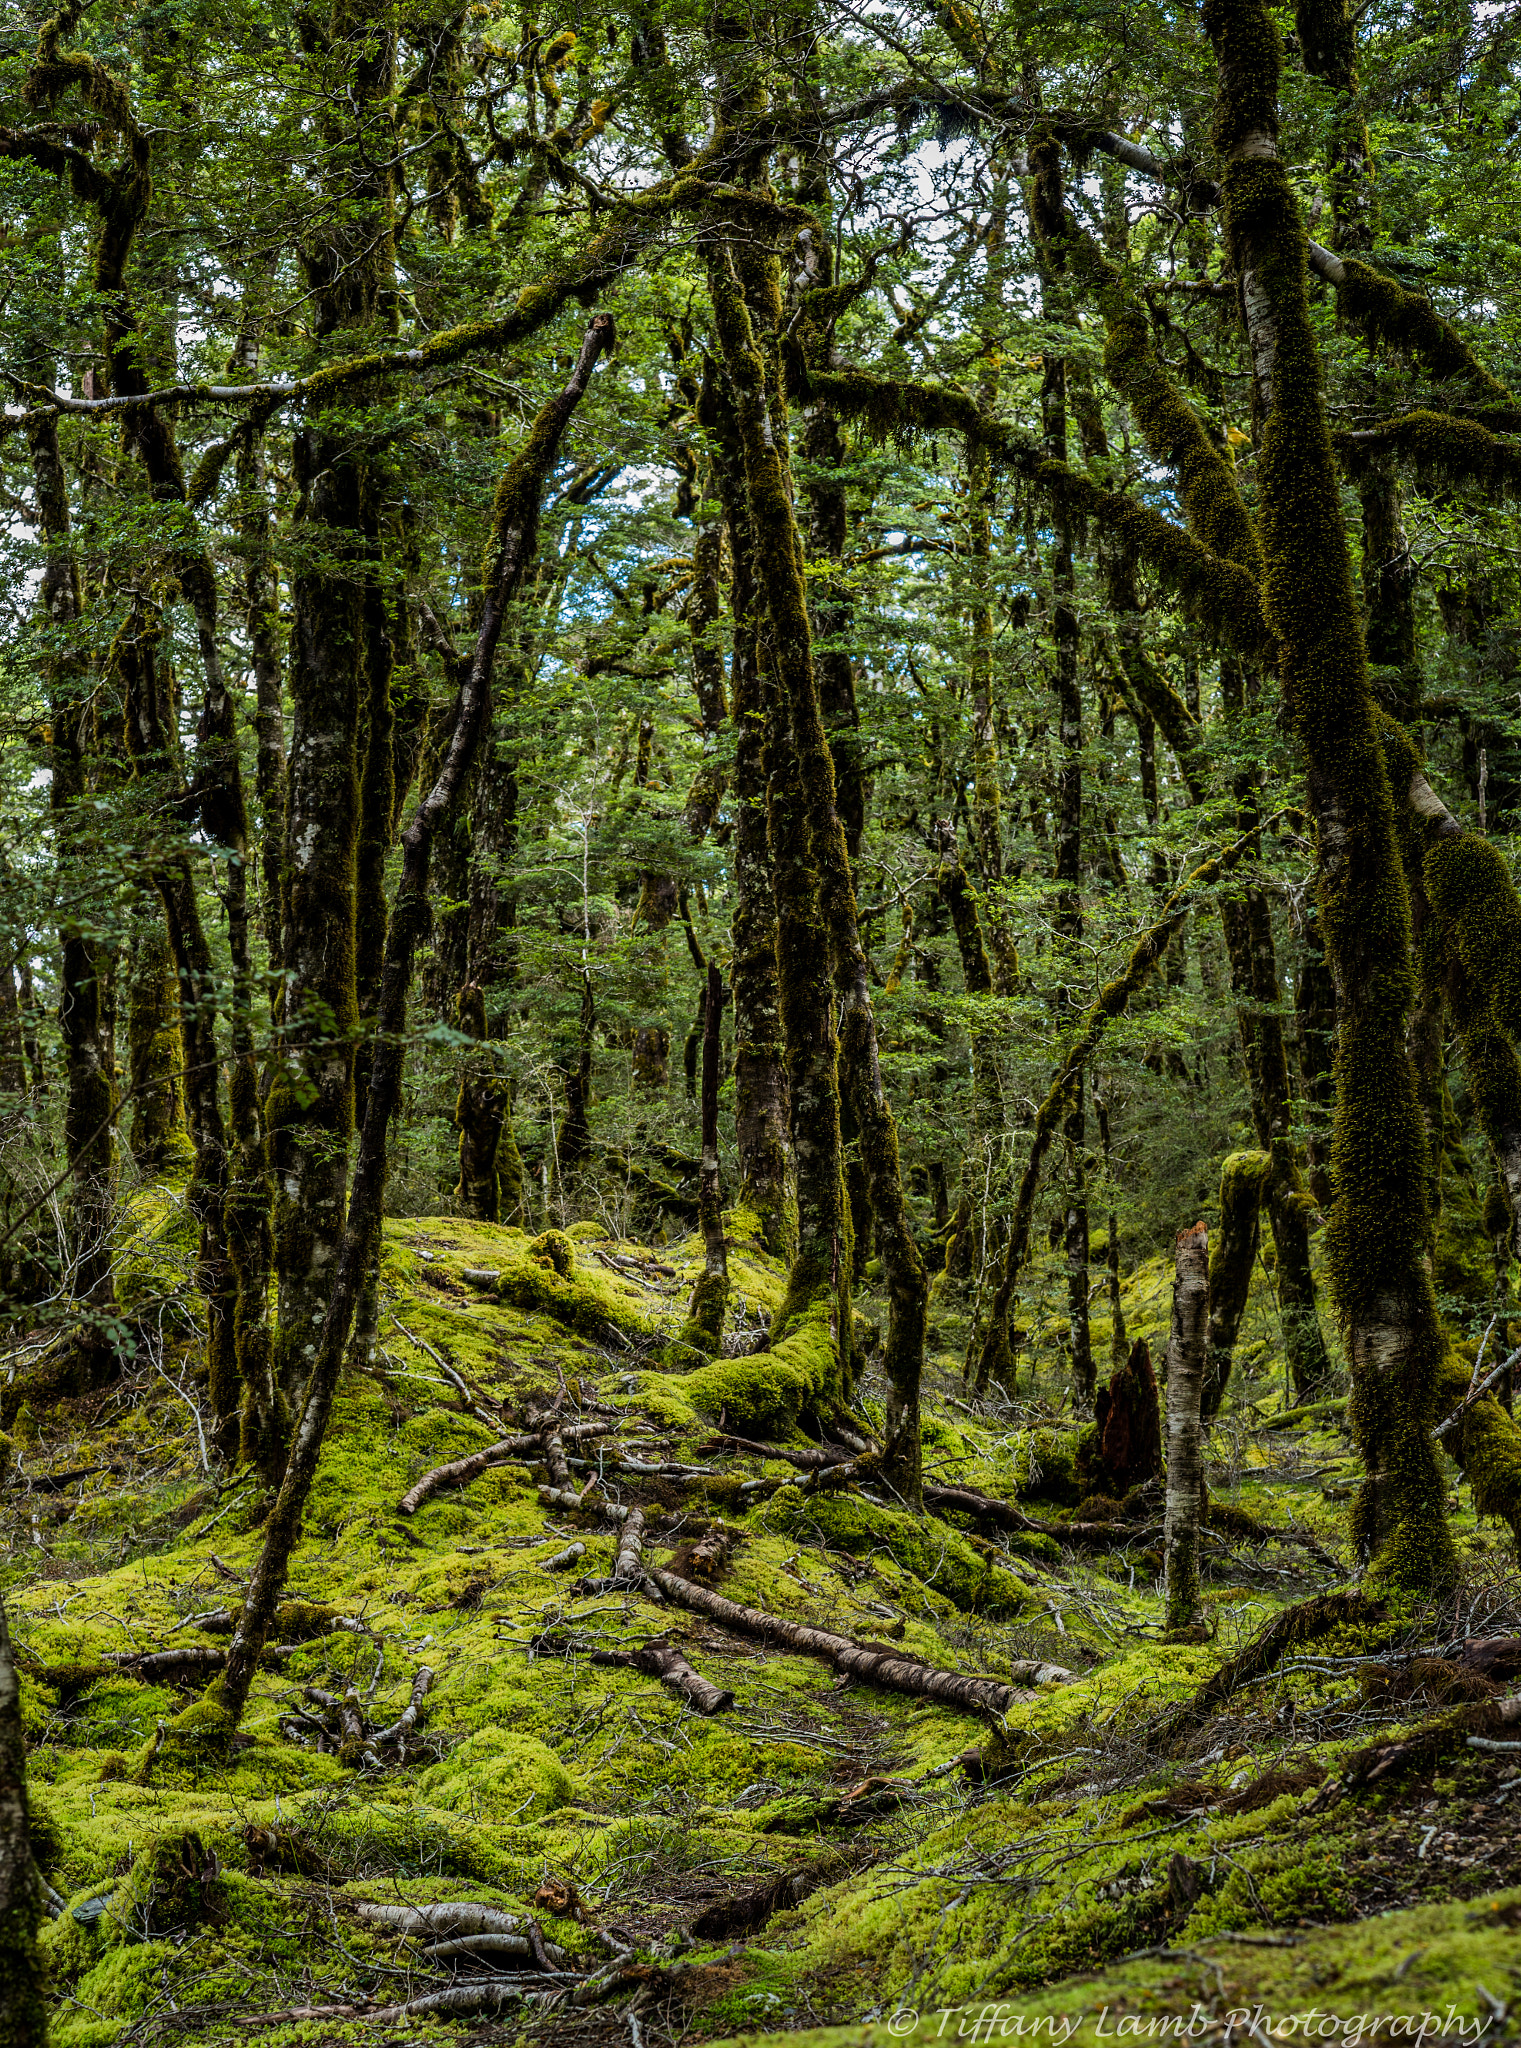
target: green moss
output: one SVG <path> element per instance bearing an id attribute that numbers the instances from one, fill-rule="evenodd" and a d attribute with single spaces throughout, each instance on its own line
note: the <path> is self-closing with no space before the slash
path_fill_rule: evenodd
<path id="1" fill-rule="evenodd" d="M 571 1802 L 576 1793 L 571 1778 L 554 1752 L 534 1737 L 489 1726 L 470 1735 L 449 1756 L 423 1773 L 419 1787 L 430 1803 L 448 1812 L 463 1812 L 486 1821 L 506 1822 L 536 1819 Z"/>
<path id="2" fill-rule="evenodd" d="M 695 1410 L 716 1420 L 722 1415 L 735 1433 L 776 1437 L 789 1435 L 801 1415 L 839 1387 L 838 1347 L 833 1332 L 833 1300 L 820 1300 L 765 1352 L 712 1362 L 685 1376 L 683 1387 Z"/>
<path id="3" fill-rule="evenodd" d="M 1341 998 L 1332 1176 L 1337 1196 L 1326 1234 L 1334 1295 L 1353 1369 L 1352 1417 L 1369 1475 L 1353 1513 L 1356 1539 L 1374 1558 L 1374 1578 L 1429 1587 L 1450 1580 L 1455 1567 L 1441 1477 L 1430 1440 L 1441 1339 L 1427 1264 L 1426 1137 L 1404 1041 L 1415 992 L 1409 910 L 1389 782 L 1379 738 L 1321 383 L 1320 344 L 1307 312 L 1305 230 L 1287 167 L 1256 149 L 1237 157 L 1236 144 L 1251 136 L 1277 134 L 1278 32 L 1266 5 L 1228 6 L 1209 0 L 1205 24 L 1216 44 L 1222 82 L 1214 138 L 1223 158 L 1226 231 L 1238 263 L 1253 268 L 1273 320 L 1272 403 L 1258 453 L 1264 608 L 1279 644 L 1283 689 L 1305 754 L 1321 830 L 1343 853 L 1320 867 L 1320 921 Z"/>
<path id="4" fill-rule="evenodd" d="M 1049 1431 L 1036 1431 L 1020 1444 L 1015 1463 L 1016 1484 L 1020 1498 L 1049 1500 L 1063 1506 L 1074 1506 L 1080 1497 L 1075 1468 L 1076 1437 Z"/>
<path id="5" fill-rule="evenodd" d="M 1508 391 L 1488 371 L 1452 325 L 1428 301 L 1367 264 L 1350 257 L 1344 260 L 1345 281 L 1337 287 L 1338 309 L 1371 339 L 1421 358 L 1436 378 L 1463 381 L 1481 399 L 1499 408 L 1509 424 L 1515 425 L 1518 410 Z"/>
<path id="6" fill-rule="evenodd" d="M 1259 1238 L 1261 1204 L 1272 1165 L 1271 1155 L 1260 1150 L 1228 1154 L 1221 1170 L 1218 1225 L 1211 1235 L 1209 1254 L 1209 1325 L 1210 1355 L 1204 1390 L 1203 1412 L 1207 1418 L 1217 1412 L 1229 1381 L 1235 1345 L 1252 1280 Z"/>
<path id="7" fill-rule="evenodd" d="M 766 1509 L 766 1523 L 775 1531 L 796 1537 L 811 1533 L 830 1547 L 863 1557 L 884 1552 L 897 1566 L 966 1612 L 1008 1616 L 1020 1613 L 1029 1603 L 1019 1583 L 996 1565 L 989 1546 L 981 1550 L 943 1522 L 926 1520 L 873 1504 L 855 1495 L 821 1495 L 802 1498 L 784 1491 Z"/>

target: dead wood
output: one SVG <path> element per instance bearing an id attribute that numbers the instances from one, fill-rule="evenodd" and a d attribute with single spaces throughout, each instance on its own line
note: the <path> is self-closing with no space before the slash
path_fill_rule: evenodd
<path id="1" fill-rule="evenodd" d="M 1018 1687 L 1063 1682 L 1073 1677 L 1067 1669 L 1023 1659 L 1010 1671 L 1013 1683 L 937 1669 L 883 1649 L 867 1649 L 847 1638 L 739 1605 L 704 1587 L 657 1569 L 649 1575 L 671 1603 L 703 1614 L 726 1627 L 794 1652 L 822 1659 L 850 1678 L 952 1706 L 962 1711 L 1002 1716 L 1029 1697 Z"/>
<path id="2" fill-rule="evenodd" d="M 733 1691 L 723 1690 L 695 1671 L 667 1637 L 647 1641 L 638 1651 L 593 1651 L 590 1661 L 596 1665 L 632 1668 L 654 1677 L 682 1696 L 702 1715 L 712 1715 L 733 1705 Z"/>
<path id="3" fill-rule="evenodd" d="M 1346 1623 L 1376 1621 L 1385 1613 L 1381 1604 L 1360 1591 L 1352 1590 L 1327 1593 L 1283 1611 L 1187 1700 L 1172 1708 L 1162 1721 L 1161 1734 L 1173 1738 L 1204 1721 L 1237 1691 L 1267 1674 L 1291 1648 Z"/>
<path id="4" fill-rule="evenodd" d="M 524 1935 L 526 1916 L 469 1901 L 445 1901 L 419 1906 L 362 1901 L 353 1906 L 357 1917 L 371 1926 L 409 1937 L 430 1937 L 441 1940 L 476 1935 Z"/>
<path id="5" fill-rule="evenodd" d="M 579 1441 L 609 1434 L 612 1426 L 604 1421 L 564 1426 L 547 1439 L 537 1432 L 504 1438 L 466 1457 L 438 1467 L 424 1475 L 398 1503 L 398 1512 L 411 1515 L 442 1486 L 463 1486 L 498 1463 L 548 1463 L 557 1487 L 568 1487 L 571 1479 L 565 1461 L 566 1441 Z M 558 1462 L 550 1447 L 558 1446 Z"/>
<path id="6" fill-rule="evenodd" d="M 727 1449 L 739 1449 L 753 1454 L 786 1462 L 799 1469 L 808 1470 L 846 1462 L 853 1455 L 845 1446 L 831 1445 L 796 1447 L 748 1439 L 719 1431 L 711 1442 L 701 1447 L 701 1454 Z"/>
<path id="7" fill-rule="evenodd" d="M 583 1494 L 569 1489 L 541 1486 L 537 1490 L 541 1504 L 562 1511 L 576 1511 L 596 1513 L 607 1519 L 622 1523 L 633 1510 L 623 1505 L 592 1497 L 592 1487 L 590 1483 Z"/>
<path id="8" fill-rule="evenodd" d="M 286 1717 L 282 1725 L 292 1738 L 309 1736 L 319 1753 L 335 1753 L 346 1763 L 378 1769 L 405 1761 L 408 1740 L 415 1732 L 435 1674 L 430 1667 L 421 1666 L 414 1678 L 408 1705 L 394 1722 L 381 1729 L 370 1729 L 356 1690 L 351 1686 L 341 1699 L 313 1685 L 304 1686 L 302 1697 L 322 1711 L 317 1715 L 299 1711 Z"/>

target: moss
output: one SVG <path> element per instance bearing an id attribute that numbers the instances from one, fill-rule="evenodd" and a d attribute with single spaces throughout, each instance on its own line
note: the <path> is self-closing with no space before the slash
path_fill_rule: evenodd
<path id="1" fill-rule="evenodd" d="M 1210 1359 L 1204 1387 L 1203 1412 L 1207 1418 L 1217 1412 L 1229 1381 L 1235 1345 L 1251 1284 L 1259 1239 L 1261 1202 L 1273 1161 L 1267 1152 L 1247 1151 L 1229 1154 L 1222 1166 L 1219 1197 L 1220 1221 L 1211 1238 L 1209 1257 L 1209 1323 Z"/>
<path id="2" fill-rule="evenodd" d="M 1362 329 L 1368 338 L 1421 358 L 1436 378 L 1461 381 L 1482 400 L 1501 409 L 1502 416 L 1513 426 L 1521 421 L 1521 415 L 1507 389 L 1494 378 L 1450 323 L 1438 314 L 1430 302 L 1365 263 L 1349 257 L 1344 260 L 1344 281 L 1337 287 L 1338 307 L 1344 317 Z"/>
<path id="3" fill-rule="evenodd" d="M 1490 841 L 1466 833 L 1434 840 L 1425 853 L 1426 884 L 1434 909 L 1450 932 L 1457 955 L 1470 979 L 1490 993 L 1497 1024 L 1513 1038 L 1521 1035 L 1521 903 L 1504 857 Z"/>
<path id="4" fill-rule="evenodd" d="M 181 1933 L 207 1923 L 218 1924 L 227 1918 L 227 1901 L 219 1861 L 196 1828 L 177 1828 L 151 1838 L 138 1852 L 127 1879 L 116 1888 L 102 1923 L 102 1940 L 108 1946 L 139 1942 L 152 1935 Z"/>
<path id="5" fill-rule="evenodd" d="M 996 1565 L 988 1548 L 980 1550 L 943 1522 L 925 1520 L 848 1495 L 803 1497 L 783 1492 L 769 1506 L 765 1517 L 770 1528 L 793 1537 L 813 1533 L 830 1547 L 862 1558 L 884 1553 L 893 1563 L 965 1612 L 1004 1616 L 1019 1614 L 1029 1603 L 1019 1583 Z"/>
<path id="6" fill-rule="evenodd" d="M 215 1685 L 206 1696 L 187 1707 L 165 1726 L 162 1744 L 156 1736 L 150 1740 L 133 1765 L 133 1777 L 142 1784 L 163 1773 L 196 1772 L 221 1760 L 226 1754 L 235 1731 L 235 1720 L 218 1699 Z"/>
<path id="7" fill-rule="evenodd" d="M 736 1433 L 776 1437 L 789 1435 L 800 1417 L 839 1388 L 838 1348 L 833 1327 L 833 1298 L 818 1301 L 763 1352 L 733 1359 L 717 1360 L 687 1375 L 682 1385 L 696 1410 L 717 1419 L 721 1414 Z"/>
<path id="8" fill-rule="evenodd" d="M 185 1123 L 184 1082 L 185 1055 L 179 1015 L 179 993 L 165 924 L 161 914 L 143 924 L 134 944 L 128 995 L 129 1080 L 133 1096 L 130 1148 L 139 1167 L 148 1173 L 192 1166 L 195 1155 Z"/>
<path id="9" fill-rule="evenodd" d="M 430 1803 L 446 1811 L 464 1811 L 485 1821 L 515 1821 L 536 1819 L 571 1802 L 576 1790 L 560 1759 L 546 1745 L 532 1737 L 489 1726 L 470 1735 L 449 1756 L 423 1773 L 419 1787 Z"/>
<path id="10" fill-rule="evenodd" d="M 1015 1464 L 1016 1485 L 1020 1498 L 1049 1500 L 1063 1506 L 1075 1506 L 1080 1496 L 1075 1467 L 1076 1438 L 1051 1431 L 1036 1431 L 1020 1445 Z"/>
<path id="11" fill-rule="evenodd" d="M 575 1271 L 575 1248 L 572 1240 L 563 1230 L 551 1228 L 532 1240 L 528 1247 L 529 1256 L 538 1263 L 548 1267 L 563 1280 L 571 1280 Z"/>
<path id="12" fill-rule="evenodd" d="M 1351 1413 L 1369 1475 L 1353 1513 L 1357 1540 L 1374 1558 L 1374 1577 L 1430 1587 L 1451 1579 L 1455 1560 L 1430 1433 L 1442 1343 L 1426 1262 L 1425 1129 L 1405 1047 L 1406 1022 L 1415 996 L 1409 911 L 1388 778 L 1379 740 L 1320 376 L 1320 355 L 1305 292 L 1306 234 L 1287 169 L 1275 156 L 1233 153 L 1252 134 L 1274 136 L 1280 51 L 1277 30 L 1265 5 L 1228 6 L 1209 0 L 1205 23 L 1216 44 L 1223 84 L 1214 137 L 1224 157 L 1225 226 L 1235 261 L 1256 273 L 1273 326 L 1272 401 L 1258 452 L 1264 607 L 1279 644 L 1284 693 L 1305 758 L 1322 838 L 1320 922 L 1341 995 L 1332 1178 L 1337 1196 L 1326 1235 L 1336 1307 L 1346 1329 L 1354 1380 Z"/>
<path id="13" fill-rule="evenodd" d="M 1473 1404 L 1445 1440 L 1472 1490 L 1475 1513 L 1503 1520 L 1521 1545 L 1521 1427 L 1491 1393 Z M 1444 1418 L 1456 1411 L 1468 1396 L 1472 1375 L 1469 1365 L 1456 1353 L 1448 1353 L 1438 1377 L 1436 1402 Z"/>

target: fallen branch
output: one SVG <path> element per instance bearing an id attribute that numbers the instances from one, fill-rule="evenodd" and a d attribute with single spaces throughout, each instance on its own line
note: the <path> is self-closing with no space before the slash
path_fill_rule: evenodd
<path id="1" fill-rule="evenodd" d="M 537 1490 L 541 1504 L 563 1511 L 596 1512 L 611 1520 L 622 1523 L 634 1511 L 627 1507 L 598 1498 L 590 1498 L 590 1485 L 585 1495 L 563 1488 L 540 1486 Z"/>
<path id="2" fill-rule="evenodd" d="M 485 1934 L 523 1934 L 527 1916 L 468 1901 L 444 1901 L 422 1906 L 361 1901 L 354 1908 L 358 1918 L 374 1927 L 408 1937 L 442 1939 Z"/>
<path id="3" fill-rule="evenodd" d="M 311 1735 L 318 1753 L 336 1753 L 344 1762 L 377 1770 L 405 1760 L 407 1740 L 415 1732 L 434 1674 L 430 1667 L 421 1666 L 414 1678 L 409 1705 L 393 1723 L 382 1729 L 369 1729 L 357 1691 L 351 1686 L 341 1698 L 312 1685 L 304 1686 L 302 1697 L 322 1710 L 318 1716 L 301 1711 L 289 1716 L 284 1724 L 289 1735 Z M 381 1755 L 386 1750 L 395 1751 L 393 1756 Z"/>
<path id="4" fill-rule="evenodd" d="M 1433 1429 L 1433 1437 L 1440 1441 L 1488 1391 L 1495 1383 L 1521 1362 L 1521 1347 L 1493 1368 L 1483 1380 L 1471 1386 L 1468 1393 L 1458 1407 Z"/>
<path id="5" fill-rule="evenodd" d="M 464 1458 L 443 1465 L 425 1474 L 399 1502 L 397 1511 L 410 1515 L 443 1486 L 463 1486 L 496 1464 L 549 1462 L 552 1474 L 555 1468 L 544 1437 L 537 1433 L 504 1438 Z M 601 1421 L 567 1426 L 555 1433 L 563 1468 L 565 1439 L 577 1441 L 609 1434 L 612 1426 Z M 568 1470 L 561 1470 L 556 1483 L 568 1485 Z"/>
<path id="6" fill-rule="evenodd" d="M 648 1575 L 671 1603 L 693 1610 L 735 1631 L 826 1661 L 851 1678 L 972 1712 L 1001 1716 L 1026 1699 L 1019 1686 L 1067 1682 L 1074 1675 L 1065 1668 L 1024 1659 L 1012 1667 L 1011 1683 L 938 1669 L 884 1648 L 868 1648 L 831 1633 L 742 1606 L 669 1572 L 656 1569 Z"/>
<path id="7" fill-rule="evenodd" d="M 541 1569 L 551 1572 L 557 1572 L 570 1569 L 584 1557 L 586 1548 L 585 1543 L 575 1542 L 560 1551 L 542 1563 Z"/>
<path id="8" fill-rule="evenodd" d="M 747 1451 L 752 1454 L 787 1462 L 800 1469 L 807 1470 L 844 1463 L 852 1454 L 846 1447 L 830 1445 L 793 1447 L 744 1438 L 719 1431 L 711 1443 L 702 1447 L 704 1452 L 726 1447 Z"/>
<path id="9" fill-rule="evenodd" d="M 661 1597 L 643 1570 L 642 1551 L 645 1521 L 643 1510 L 636 1507 L 625 1512 L 613 1573 L 609 1576 L 583 1579 L 572 1590 L 578 1595 L 619 1591 L 641 1590 L 658 1603 Z"/>
<path id="10" fill-rule="evenodd" d="M 1007 1501 L 966 1488 L 926 1483 L 923 1489 L 924 1504 L 937 1514 L 956 1513 L 1019 1533 L 1038 1534 L 1083 1547 L 1120 1547 L 1140 1542 L 1154 1542 L 1164 1526 L 1154 1520 L 1139 1524 L 1117 1521 L 1067 1522 L 1034 1518 Z M 1206 1508 L 1205 1524 L 1216 1532 L 1251 1541 L 1272 1541 L 1304 1548 L 1330 1570 L 1341 1571 L 1341 1564 L 1313 1536 L 1301 1531 L 1279 1529 L 1262 1524 L 1240 1511 L 1211 1501 Z"/>
<path id="11" fill-rule="evenodd" d="M 681 1695 L 701 1714 L 712 1715 L 733 1705 L 733 1691 L 721 1689 L 695 1671 L 666 1637 L 650 1640 L 638 1650 L 592 1652 L 590 1662 L 600 1666 L 632 1668 L 656 1678 Z"/>

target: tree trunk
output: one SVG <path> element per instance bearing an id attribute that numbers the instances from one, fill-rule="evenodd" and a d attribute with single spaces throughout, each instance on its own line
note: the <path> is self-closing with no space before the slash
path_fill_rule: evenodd
<path id="1" fill-rule="evenodd" d="M 1444 1347 L 1426 1261 L 1425 1134 L 1404 1036 L 1414 989 L 1408 900 L 1396 842 L 1390 787 L 1378 739 L 1305 284 L 1306 242 L 1297 200 L 1277 150 L 1278 34 L 1263 0 L 1208 0 L 1205 17 L 1220 69 L 1214 141 L 1225 164 L 1223 194 L 1227 239 L 1241 282 L 1261 436 L 1258 469 L 1265 612 L 1278 641 L 1284 697 L 1304 753 L 1319 842 L 1321 917 L 1338 996 L 1339 1052 L 1328 1253 L 1353 1376 L 1350 1413 L 1367 1474 L 1353 1513 L 1354 1532 L 1378 1579 L 1431 1588 L 1447 1581 L 1455 1568 L 1442 1482 L 1431 1441 L 1436 1372 Z"/>
<path id="2" fill-rule="evenodd" d="M 1166 1433 L 1167 1443 L 1164 1549 L 1166 1580 L 1166 1626 L 1169 1633 L 1191 1628 L 1197 1616 L 1199 1591 L 1199 1535 L 1203 1514 L 1203 1469 L 1200 1409 L 1208 1346 L 1209 1307 L 1209 1249 L 1207 1228 L 1202 1222 L 1178 1234 L 1175 1251 L 1176 1273 L 1166 1367 Z"/>
<path id="3" fill-rule="evenodd" d="M 0 1601 L 0 2038 L 11 2048 L 46 2048 L 48 2025 L 47 1974 L 37 1940 L 42 1914 L 42 1888 L 31 1850 L 26 1782 L 26 1748 L 18 1681 L 4 1606 Z"/>
<path id="4" fill-rule="evenodd" d="M 1234 1348 L 1247 1301 L 1259 1243 L 1261 1201 L 1273 1167 L 1270 1155 L 1259 1150 L 1230 1153 L 1222 1166 L 1219 1201 L 1221 1222 L 1209 1249 L 1209 1353 L 1200 1409 L 1207 1419 L 1218 1412 L 1231 1374 Z"/>
<path id="5" fill-rule="evenodd" d="M 779 1000 L 776 897 L 765 791 L 769 725 L 778 708 L 762 679 L 759 657 L 760 593 L 738 433 L 731 400 L 715 377 L 704 386 L 703 417 L 712 437 L 714 477 L 723 507 L 730 548 L 732 634 L 731 679 L 735 740 L 732 789 L 735 899 L 731 928 L 731 992 L 734 1012 L 735 1112 L 741 1206 L 757 1215 L 763 1240 L 773 1253 L 790 1257 L 796 1246 L 796 1193 L 789 1138 L 790 1109 Z"/>
<path id="6" fill-rule="evenodd" d="M 81 886 L 90 850 L 81 808 L 88 786 L 88 759 L 94 743 L 89 681 L 81 640 L 83 606 L 80 576 L 73 552 L 66 481 L 55 414 L 39 411 L 29 419 L 28 442 L 38 523 L 46 552 L 38 605 L 58 649 L 50 660 L 47 681 L 51 733 L 49 806 L 54 822 L 60 896 L 66 917 L 60 932 L 61 970 L 59 1021 L 66 1072 L 64 1143 L 69 1175 L 69 1229 L 76 1248 L 75 1296 L 85 1315 L 75 1342 L 88 1380 L 98 1380 L 114 1369 L 114 1356 L 98 1320 L 115 1310 L 115 1292 L 107 1239 L 113 1210 L 114 1149 L 111 1126 L 115 1105 L 114 1078 L 106 1050 L 101 998 L 104 949 L 68 911 Z"/>
<path id="7" fill-rule="evenodd" d="M 130 960 L 128 1006 L 128 1079 L 133 1098 L 130 1143 L 134 1159 L 146 1174 L 192 1158 L 184 1115 L 184 1053 L 177 982 L 161 904 L 154 898 L 136 933 Z"/>
<path id="8" fill-rule="evenodd" d="M 1277 1256 L 1276 1281 L 1285 1345 L 1297 1398 L 1313 1399 L 1330 1375 L 1330 1359 L 1319 1327 L 1309 1248 L 1309 1195 L 1301 1174 L 1292 1135 L 1293 1111 L 1270 909 L 1265 893 L 1249 881 L 1238 900 L 1223 899 L 1221 909 L 1258 1143 L 1270 1155 L 1271 1171 L 1264 1190 Z M 1243 718 L 1249 695 L 1242 665 L 1228 658 L 1220 664 L 1222 697 L 1227 713 Z M 1254 834 L 1259 816 L 1255 772 L 1236 778 L 1238 828 Z M 1205 1400 L 1223 1393 L 1225 1383 L 1212 1375 Z"/>
<path id="9" fill-rule="evenodd" d="M 905 1206 L 896 1130 L 881 1080 L 865 953 L 860 944 L 848 852 L 834 797 L 834 773 L 815 683 L 801 549 L 783 455 L 783 423 L 773 416 L 751 321 L 728 251 L 709 267 L 715 322 L 734 396 L 748 495 L 778 674 L 790 715 L 796 779 L 795 801 L 806 822 L 806 843 L 841 1012 L 840 1056 L 861 1136 L 861 1147 L 890 1301 L 884 1360 L 887 1395 L 885 1475 L 903 1498 L 918 1505 L 920 1484 L 919 1389 L 924 1357 L 927 1281 Z M 807 1118 L 828 1143 L 831 1124 L 838 1146 L 837 1087 L 828 1058 L 816 1062 L 820 1099 L 793 1103 L 795 1141 Z M 801 929 L 783 937 L 782 988 L 784 1019 L 791 981 L 799 991 L 813 970 L 797 949 Z M 848 1275 L 838 1239 L 832 1249 L 836 1270 L 830 1277 L 842 1311 L 838 1340 L 844 1350 L 850 1345 Z M 824 1285 L 820 1244 L 799 1255 L 810 1257 L 809 1292 L 816 1295 Z M 828 1030 L 828 1017 L 809 990 L 806 1031 Z M 801 871 L 788 886 L 800 897 L 807 887 Z M 800 1041 L 788 1030 L 789 1049 Z"/>
<path id="10" fill-rule="evenodd" d="M 450 739 L 436 780 L 402 835 L 403 868 L 386 942 L 373 1065 L 352 1191 L 335 1265 L 332 1290 L 291 1453 L 221 1678 L 209 1694 L 229 1738 L 241 1717 L 301 1532 L 302 1519 L 317 1469 L 354 1310 L 381 1221 L 389 1125 L 401 1096 L 409 986 L 416 945 L 425 921 L 429 859 L 438 832 L 460 801 L 476 751 L 490 725 L 493 668 L 504 621 L 534 557 L 542 492 L 567 424 L 601 354 L 615 339 L 612 317 L 598 314 L 589 327 L 571 377 L 562 391 L 544 405 L 497 489 L 484 601 L 474 651 L 460 692 Z"/>
<path id="11" fill-rule="evenodd" d="M 704 1016 L 701 1095 L 701 1155 L 699 1185 L 699 1220 L 704 1248 L 704 1269 L 694 1288 L 681 1341 L 715 1356 L 721 1347 L 729 1281 L 721 1201 L 718 1144 L 718 1104 L 721 1056 L 720 1020 L 724 1001 L 723 981 L 716 961 L 708 961 Z"/>

